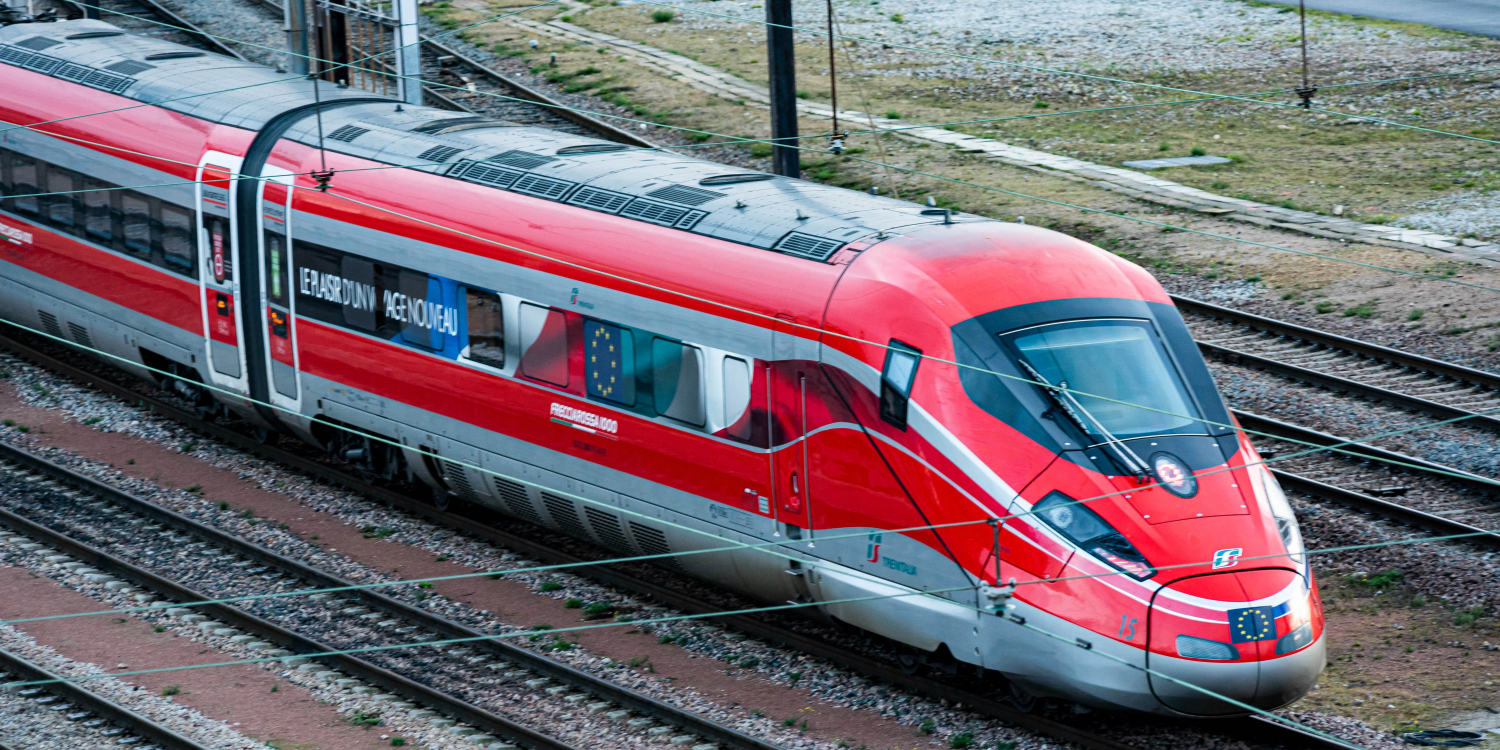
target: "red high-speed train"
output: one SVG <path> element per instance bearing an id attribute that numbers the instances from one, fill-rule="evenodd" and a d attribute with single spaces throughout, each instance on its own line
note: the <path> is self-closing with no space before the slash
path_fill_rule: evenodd
<path id="1" fill-rule="evenodd" d="M 914 656 L 967 663 L 1007 677 L 1018 693 L 1170 715 L 1229 715 L 1287 704 L 1308 690 L 1325 663 L 1322 611 L 1289 503 L 1229 414 L 1176 308 L 1148 273 L 1088 244 L 1061 234 L 534 127 L 409 105 L 307 80 L 83 20 L 0 28 L 0 121 L 23 126 L 0 133 L 0 315 L 115 358 L 146 379 L 168 370 L 207 413 L 221 410 L 334 451 L 373 475 L 414 477 L 437 491 L 636 555 L 785 542 L 785 547 L 679 555 L 669 566 L 767 602 L 808 601 L 812 612 L 907 644 Z M 996 583 L 1017 583 L 1007 618 L 992 611 Z M 335 176 L 324 193 L 310 176 L 326 159 Z"/>

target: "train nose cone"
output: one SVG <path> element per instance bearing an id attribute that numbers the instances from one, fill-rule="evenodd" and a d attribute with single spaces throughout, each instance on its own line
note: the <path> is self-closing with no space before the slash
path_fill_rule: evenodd
<path id="1" fill-rule="evenodd" d="M 1308 621 L 1307 590 L 1299 574 L 1283 570 L 1257 570 L 1201 576 L 1171 583 L 1153 598 L 1149 628 L 1152 647 L 1148 655 L 1149 681 L 1152 692 L 1166 709 L 1193 716 L 1243 715 L 1250 711 L 1244 706 L 1270 710 L 1299 699 L 1313 684 L 1326 663 L 1323 638 L 1310 643 L 1315 624 Z M 1228 623 L 1208 624 L 1192 616 L 1206 614 L 1198 608 L 1225 602 L 1257 602 L 1256 606 L 1232 606 L 1228 612 Z"/>

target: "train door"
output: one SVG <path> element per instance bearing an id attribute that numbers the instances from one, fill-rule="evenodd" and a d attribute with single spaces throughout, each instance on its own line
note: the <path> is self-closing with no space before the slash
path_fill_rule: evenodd
<path id="1" fill-rule="evenodd" d="M 292 287 L 294 281 L 291 239 L 292 232 L 290 204 L 293 180 L 289 172 L 268 166 L 263 169 L 266 179 L 260 183 L 260 218 L 259 249 L 262 298 L 261 307 L 264 311 L 265 340 L 267 344 L 263 353 L 265 370 L 269 375 L 269 395 L 272 405 L 297 413 L 300 406 L 300 387 L 296 341 L 295 297 Z"/>
<path id="2" fill-rule="evenodd" d="M 200 282 L 203 327 L 206 335 L 206 356 L 209 366 L 206 371 L 213 385 L 242 393 L 248 393 L 247 371 L 236 309 L 239 286 L 237 275 L 239 264 L 232 196 L 241 161 L 240 157 L 209 151 L 200 161 L 197 174 Z"/>
<path id="3" fill-rule="evenodd" d="M 794 538 L 811 538 L 811 490 L 808 479 L 808 448 L 806 438 L 807 416 L 806 401 L 811 360 L 799 358 L 797 329 L 793 325 L 778 318 L 773 328 L 773 359 L 768 385 L 773 416 L 771 441 L 772 449 L 773 483 L 778 520 L 786 526 L 787 533 Z"/>

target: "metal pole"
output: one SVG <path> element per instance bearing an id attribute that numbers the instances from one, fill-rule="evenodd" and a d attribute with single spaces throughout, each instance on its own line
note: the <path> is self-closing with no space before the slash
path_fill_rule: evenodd
<path id="1" fill-rule="evenodd" d="M 421 78 L 421 54 L 418 30 L 417 0 L 397 0 L 395 4 L 398 22 L 396 66 L 401 88 L 401 99 L 406 103 L 420 106 L 423 102 Z"/>
<path id="2" fill-rule="evenodd" d="M 771 98 L 771 123 L 772 137 L 775 142 L 773 149 L 773 172 L 783 176 L 800 177 L 800 157 L 797 148 L 798 123 L 796 101 L 794 41 L 792 27 L 792 0 L 766 0 L 770 94 Z"/>
<path id="3" fill-rule="evenodd" d="M 304 77 L 311 71 L 309 63 L 309 49 L 307 33 L 307 23 L 306 0 L 286 0 L 284 10 L 284 28 L 287 36 L 288 64 L 287 68 L 290 73 Z"/>

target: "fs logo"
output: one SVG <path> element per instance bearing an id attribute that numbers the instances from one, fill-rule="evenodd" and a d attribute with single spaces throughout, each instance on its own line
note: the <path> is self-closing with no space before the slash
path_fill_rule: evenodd
<path id="1" fill-rule="evenodd" d="M 879 532 L 871 532 L 868 534 L 867 555 L 867 562 L 875 563 L 879 562 L 879 551 L 881 546 L 883 535 Z"/>
<path id="2" fill-rule="evenodd" d="M 1243 548 L 1230 548 L 1228 549 L 1222 549 L 1215 552 L 1212 559 L 1212 569 L 1217 569 L 1233 567 L 1237 565 L 1240 557 L 1243 552 Z"/>
<path id="3" fill-rule="evenodd" d="M 579 288 L 572 288 L 572 297 L 570 301 L 570 305 L 577 305 L 578 301 Z"/>

